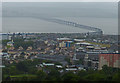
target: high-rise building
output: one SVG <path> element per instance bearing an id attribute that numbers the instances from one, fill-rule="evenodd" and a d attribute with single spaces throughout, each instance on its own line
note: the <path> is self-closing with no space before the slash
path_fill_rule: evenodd
<path id="1" fill-rule="evenodd" d="M 102 69 L 103 66 L 106 65 L 109 67 L 111 67 L 120 68 L 120 53 L 106 53 L 104 54 L 100 54 L 99 57 L 99 69 Z"/>
<path id="2" fill-rule="evenodd" d="M 88 54 L 86 54 L 84 58 L 84 67 L 87 68 L 91 66 L 91 61 L 88 56 Z"/>

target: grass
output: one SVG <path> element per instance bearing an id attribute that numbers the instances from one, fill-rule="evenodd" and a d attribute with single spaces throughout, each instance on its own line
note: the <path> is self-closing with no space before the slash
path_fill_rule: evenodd
<path id="1" fill-rule="evenodd" d="M 22 74 L 18 75 L 14 75 L 10 76 L 11 78 L 18 77 L 36 77 L 36 75 L 28 74 Z"/>
<path id="2" fill-rule="evenodd" d="M 102 47 L 108 47 L 109 49 L 110 45 L 111 44 L 105 44 L 93 42 L 91 42 L 85 41 L 88 43 L 96 45 L 100 45 Z"/>

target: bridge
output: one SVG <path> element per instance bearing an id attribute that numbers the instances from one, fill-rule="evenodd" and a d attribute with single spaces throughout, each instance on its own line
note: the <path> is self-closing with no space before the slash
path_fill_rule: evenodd
<path id="1" fill-rule="evenodd" d="M 43 17 L 39 18 L 47 21 L 56 23 L 70 26 L 74 27 L 88 30 L 92 31 L 94 32 L 89 32 L 89 34 L 98 35 L 102 35 L 103 31 L 101 29 L 94 27 L 83 25 L 82 25 L 78 23 L 64 20 L 53 18 L 41 18 Z"/>

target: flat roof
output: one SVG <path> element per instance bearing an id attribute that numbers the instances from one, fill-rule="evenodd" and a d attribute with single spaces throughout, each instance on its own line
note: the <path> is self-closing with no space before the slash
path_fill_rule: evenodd
<path id="1" fill-rule="evenodd" d="M 57 38 L 57 40 L 72 40 L 69 38 Z"/>
<path id="2" fill-rule="evenodd" d="M 85 39 L 74 39 L 74 41 L 85 41 Z"/>

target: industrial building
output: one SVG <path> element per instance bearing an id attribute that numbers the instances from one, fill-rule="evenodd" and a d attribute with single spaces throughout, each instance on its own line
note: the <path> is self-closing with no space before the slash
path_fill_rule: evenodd
<path id="1" fill-rule="evenodd" d="M 71 39 L 69 38 L 57 38 L 57 40 L 62 42 L 63 41 L 71 41 Z"/>

